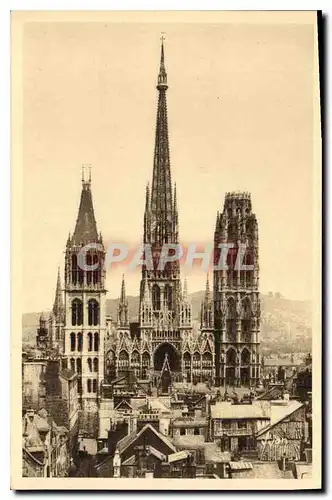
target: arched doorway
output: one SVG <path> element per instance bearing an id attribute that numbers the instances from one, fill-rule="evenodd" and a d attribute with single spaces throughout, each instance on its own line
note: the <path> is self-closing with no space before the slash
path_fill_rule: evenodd
<path id="1" fill-rule="evenodd" d="M 161 371 L 163 367 L 167 353 L 167 358 L 171 372 L 180 372 L 180 359 L 178 354 L 172 344 L 166 343 L 159 345 L 156 350 L 154 356 L 154 370 Z"/>

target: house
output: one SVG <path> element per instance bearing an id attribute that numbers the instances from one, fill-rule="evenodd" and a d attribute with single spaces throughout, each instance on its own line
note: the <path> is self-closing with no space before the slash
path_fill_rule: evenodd
<path id="1" fill-rule="evenodd" d="M 69 468 L 68 439 L 68 430 L 62 426 L 58 426 L 48 414 L 46 410 L 42 409 L 37 413 L 33 410 L 29 410 L 24 414 L 22 423 L 23 429 L 23 456 L 22 471 L 23 477 L 66 477 Z"/>
<path id="2" fill-rule="evenodd" d="M 186 417 L 179 417 L 172 420 L 170 426 L 170 434 L 172 437 L 179 436 L 202 435 L 206 441 L 208 437 L 208 417 L 192 417 L 188 416 Z"/>
<path id="3" fill-rule="evenodd" d="M 97 467 L 99 475 L 103 477 L 109 477 L 108 474 L 114 470 L 113 460 L 116 454 L 117 462 L 119 464 L 119 456 L 121 463 L 121 477 L 145 477 L 145 474 L 160 474 L 161 468 L 161 464 L 166 461 L 168 456 L 178 451 L 170 439 L 158 431 L 150 424 L 147 424 L 139 431 L 134 431 L 120 439 L 115 444 L 112 440 L 110 451 L 115 448 L 114 453 L 102 461 Z"/>
<path id="4" fill-rule="evenodd" d="M 211 428 L 212 440 L 220 443 L 220 446 L 223 451 L 242 452 L 240 453 L 255 451 L 256 447 L 255 437 L 258 432 L 269 425 L 271 417 L 271 406 L 269 401 L 254 401 L 250 404 L 234 404 L 226 401 L 224 402 L 218 402 L 211 407 Z"/>
<path id="5" fill-rule="evenodd" d="M 306 419 L 306 409 L 305 405 L 298 401 L 294 400 L 280 400 L 271 402 L 271 420 L 268 426 L 258 431 L 256 438 L 258 455 L 259 460 L 264 461 L 277 461 L 285 458 L 298 461 L 304 458 L 305 443 L 308 443 L 309 434 L 308 423 Z"/>
<path id="6" fill-rule="evenodd" d="M 78 395 L 77 374 L 71 370 L 67 369 L 60 369 L 60 363 L 56 360 L 49 360 L 47 364 L 44 377 L 45 381 L 45 408 L 57 424 L 66 427 L 69 433 L 68 447 L 71 455 L 77 443 L 79 420 L 79 408 Z"/>
<path id="7" fill-rule="evenodd" d="M 37 411 L 43 407 L 45 402 L 45 375 L 47 364 L 45 360 L 30 360 L 22 363 L 22 370 L 23 402 L 23 411 L 29 409 L 33 409 Z"/>

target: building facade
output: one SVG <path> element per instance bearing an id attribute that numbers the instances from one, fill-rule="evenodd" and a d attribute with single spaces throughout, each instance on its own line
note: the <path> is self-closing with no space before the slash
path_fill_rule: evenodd
<path id="1" fill-rule="evenodd" d="M 259 352 L 260 340 L 260 315 L 258 241 L 258 225 L 256 217 L 252 210 L 251 197 L 249 193 L 227 193 L 222 213 L 217 215 L 214 239 L 215 249 L 215 267 L 220 267 L 214 271 L 214 308 L 215 330 L 216 368 L 216 385 L 245 386 L 256 386 L 260 377 L 260 356 Z M 226 254 L 228 259 L 223 259 Z"/>
<path id="2" fill-rule="evenodd" d="M 151 190 L 147 185 L 146 192 L 143 238 L 145 263 L 143 263 L 139 302 L 139 321 L 136 329 L 131 328 L 124 282 L 123 280 L 118 309 L 116 334 L 110 341 L 107 353 L 108 365 L 115 368 L 114 376 L 118 376 L 132 368 L 138 379 L 149 381 L 153 385 L 164 389 L 174 381 L 188 382 L 214 380 L 214 353 L 212 303 L 210 296 L 206 296 L 202 309 L 202 331 L 200 335 L 194 335 L 192 325 L 192 310 L 186 281 L 181 285 L 179 258 L 163 265 L 165 256 L 173 256 L 179 243 L 178 212 L 176 186 L 172 187 L 170 161 L 166 94 L 168 86 L 164 55 L 164 47 L 162 42 L 160 66 L 157 85 L 158 97 L 153 173 Z M 170 375 L 168 382 L 164 379 L 168 370 L 163 370 L 165 366 L 169 367 Z M 164 245 L 168 245 L 166 254 Z M 154 265 L 147 265 L 148 260 Z"/>

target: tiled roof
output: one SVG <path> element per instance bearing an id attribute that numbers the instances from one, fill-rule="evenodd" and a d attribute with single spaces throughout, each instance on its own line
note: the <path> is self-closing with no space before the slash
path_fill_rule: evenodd
<path id="1" fill-rule="evenodd" d="M 253 469 L 253 466 L 251 462 L 237 461 L 232 461 L 234 462 L 229 462 L 229 463 L 231 470 L 242 470 Z"/>
<path id="2" fill-rule="evenodd" d="M 303 361 L 298 359 L 292 361 L 291 359 L 287 358 L 264 358 L 264 366 L 267 367 L 272 366 L 272 367 L 276 366 L 278 367 L 299 366 L 303 364 Z"/>
<path id="3" fill-rule="evenodd" d="M 178 452 L 176 452 L 172 454 L 168 455 L 168 461 L 169 463 L 173 463 L 173 462 L 186 459 L 190 454 L 188 451 L 184 450 Z"/>
<path id="4" fill-rule="evenodd" d="M 172 426 L 177 428 L 182 427 L 190 427 L 207 426 L 208 424 L 207 418 L 197 417 L 184 417 L 180 418 L 173 419 Z"/>
<path id="5" fill-rule="evenodd" d="M 204 442 L 205 440 L 203 435 L 186 435 L 182 436 L 176 436 L 173 438 L 173 442 L 175 446 L 179 449 L 204 449 Z"/>
<path id="6" fill-rule="evenodd" d="M 120 454 L 124 452 L 124 450 L 128 448 L 129 444 L 130 445 L 144 433 L 148 428 L 161 440 L 171 449 L 175 452 L 177 451 L 173 444 L 172 443 L 168 438 L 159 432 L 152 426 L 150 424 L 146 424 L 138 433 L 135 431 L 128 435 L 123 438 L 118 442 L 117 447 L 119 450 Z M 147 445 L 149 444 L 148 442 Z"/>
<path id="7" fill-rule="evenodd" d="M 269 419 L 271 410 L 269 401 L 253 401 L 252 404 L 233 404 L 229 402 L 217 402 L 215 405 L 211 406 L 211 415 L 212 419 L 235 419 L 233 420 L 242 419 Z"/>

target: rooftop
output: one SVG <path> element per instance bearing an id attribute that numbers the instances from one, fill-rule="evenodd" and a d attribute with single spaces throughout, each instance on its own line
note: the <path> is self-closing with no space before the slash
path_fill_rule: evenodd
<path id="1" fill-rule="evenodd" d="M 229 402 L 217 402 L 215 405 L 211 406 L 211 415 L 212 419 L 230 419 L 234 420 L 243 419 L 270 419 L 271 413 L 271 407 L 269 401 L 253 401 L 252 404 L 233 404 Z"/>

